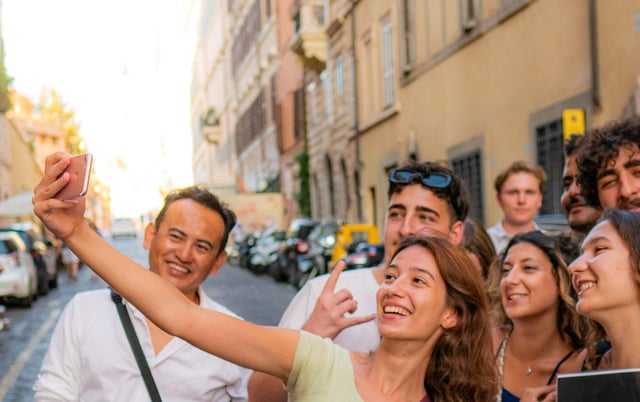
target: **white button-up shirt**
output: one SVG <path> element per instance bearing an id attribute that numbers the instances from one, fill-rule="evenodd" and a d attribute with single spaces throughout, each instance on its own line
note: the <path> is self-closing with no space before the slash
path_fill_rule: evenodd
<path id="1" fill-rule="evenodd" d="M 35 401 L 151 401 L 109 291 L 104 289 L 79 293 L 67 305 L 57 325 L 34 387 Z M 205 352 L 175 336 L 156 356 L 145 318 L 140 311 L 130 304 L 125 302 L 134 327 L 162 399 L 170 402 L 189 401 L 248 401 L 246 386 L 250 371 Z M 235 316 L 232 312 L 209 298 L 199 288 L 200 306 Z"/>

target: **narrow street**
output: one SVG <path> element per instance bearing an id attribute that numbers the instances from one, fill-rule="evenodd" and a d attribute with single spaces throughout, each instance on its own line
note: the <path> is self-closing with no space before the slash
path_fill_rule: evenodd
<path id="1" fill-rule="evenodd" d="M 7 315 L 11 322 L 9 329 L 0 333 L 0 401 L 20 402 L 33 400 L 32 387 L 47 349 L 52 332 L 57 320 L 65 305 L 76 292 L 106 287 L 105 282 L 94 276 L 88 268 L 84 267 L 80 271 L 78 281 L 74 283 L 68 282 L 64 271 L 60 273 L 58 289 L 54 289 L 46 296 L 39 298 L 30 309 L 7 305 Z M 215 277 L 210 277 L 204 284 L 205 292 L 214 299 L 249 321 L 265 325 L 276 325 L 282 313 L 295 293 L 295 288 L 276 282 L 269 276 L 256 276 L 247 270 L 226 264 Z M 119 239 L 113 241 L 113 245 L 131 258 L 146 266 L 146 254 L 141 246 L 142 238 L 135 239 Z"/>

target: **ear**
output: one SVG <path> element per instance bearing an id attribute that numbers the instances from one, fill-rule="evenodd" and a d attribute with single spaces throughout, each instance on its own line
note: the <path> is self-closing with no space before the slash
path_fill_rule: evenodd
<path id="1" fill-rule="evenodd" d="M 145 228 L 143 244 L 143 248 L 146 250 L 149 250 L 152 242 L 155 236 L 155 224 L 154 222 L 150 222 Z"/>
<path id="2" fill-rule="evenodd" d="M 443 314 L 440 325 L 444 330 L 450 329 L 456 326 L 457 324 L 458 319 L 458 315 L 457 311 L 453 307 L 449 307 Z"/>
<path id="3" fill-rule="evenodd" d="M 454 222 L 449 231 L 449 239 L 453 244 L 458 245 L 461 243 L 463 235 L 464 229 L 464 225 L 462 221 L 458 220 L 458 221 Z"/>
<path id="4" fill-rule="evenodd" d="M 221 267 L 223 265 L 227 258 L 227 253 L 224 249 L 216 258 L 212 267 L 209 273 L 209 275 L 216 275 Z"/>

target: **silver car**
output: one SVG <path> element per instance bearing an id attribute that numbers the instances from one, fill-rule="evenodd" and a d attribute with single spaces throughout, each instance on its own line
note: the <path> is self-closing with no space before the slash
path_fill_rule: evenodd
<path id="1" fill-rule="evenodd" d="M 23 307 L 30 307 L 37 296 L 38 288 L 38 280 L 35 266 L 32 258 L 28 251 L 24 242 L 16 232 L 0 232 L 0 298 L 5 299 L 16 299 Z"/>

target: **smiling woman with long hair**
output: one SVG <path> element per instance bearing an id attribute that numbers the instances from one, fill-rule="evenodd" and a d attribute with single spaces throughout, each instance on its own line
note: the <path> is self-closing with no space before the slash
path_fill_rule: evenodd
<path id="1" fill-rule="evenodd" d="M 640 367 L 640 230 L 640 213 L 613 209 L 606 209 L 602 219 L 588 234 L 583 243 L 581 254 L 568 268 L 573 276 L 572 284 L 578 293 L 577 311 L 592 320 L 592 328 L 587 339 L 587 354 L 585 364 L 585 369 L 619 369 Z"/>
<path id="2" fill-rule="evenodd" d="M 580 352 L 584 345 L 584 338 L 588 327 L 586 320 L 576 313 L 570 278 L 557 241 L 539 231 L 533 231 L 515 235 L 490 271 L 490 291 L 496 328 L 494 330 L 494 344 L 501 388 L 498 400 L 504 402 L 554 400 L 556 374 L 579 371 L 582 363 Z"/>

